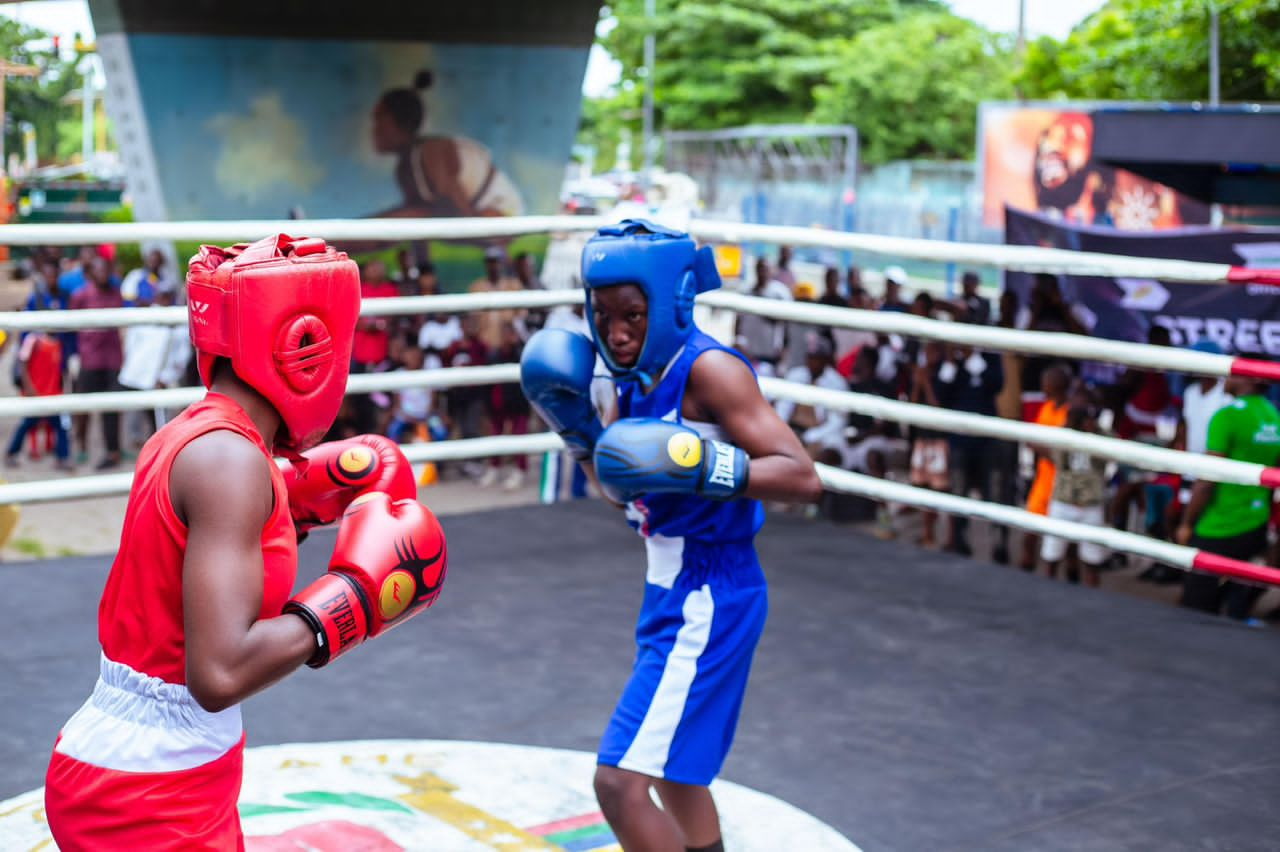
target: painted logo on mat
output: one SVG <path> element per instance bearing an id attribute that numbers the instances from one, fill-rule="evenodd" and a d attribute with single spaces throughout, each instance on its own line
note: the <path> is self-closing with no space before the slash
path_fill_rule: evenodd
<path id="1" fill-rule="evenodd" d="M 591 788 L 596 756 L 583 752 L 485 743 L 418 740 L 298 743 L 246 750 L 244 783 L 239 806 L 248 852 L 321 852 L 427 850 L 441 852 L 559 850 L 570 852 L 619 852 L 620 847 L 600 813 Z M 857 852 L 857 847 L 814 818 L 777 799 L 734 784 L 718 782 L 713 787 L 721 810 L 727 849 L 750 850 L 801 848 L 815 852 Z M 0 849 L 50 850 L 54 848 L 44 820 L 42 789 L 0 803 Z"/>

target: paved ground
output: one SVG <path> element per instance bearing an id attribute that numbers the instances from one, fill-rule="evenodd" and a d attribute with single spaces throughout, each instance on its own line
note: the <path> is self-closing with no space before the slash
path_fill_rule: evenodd
<path id="1" fill-rule="evenodd" d="M 1280 748 L 1274 732 L 1280 698 L 1280 636 L 1142 600 L 1073 587 L 792 517 L 774 517 L 759 542 L 772 585 L 770 614 L 727 778 L 781 797 L 825 820 L 867 850 L 1273 849 L 1280 832 Z M 394 737 L 486 740 L 592 750 L 632 658 L 631 630 L 643 572 L 641 548 L 610 509 L 580 503 L 455 515 L 446 521 L 452 559 L 449 583 L 439 607 L 322 672 L 305 671 L 246 703 L 250 743 Z M 0 799 L 38 786 L 55 730 L 85 697 L 96 675 L 95 608 L 108 563 L 102 556 L 0 566 L 9 607 L 0 625 L 0 664 L 11 699 L 0 705 Z M 304 545 L 304 575 L 319 572 L 333 540 L 320 532 Z"/>

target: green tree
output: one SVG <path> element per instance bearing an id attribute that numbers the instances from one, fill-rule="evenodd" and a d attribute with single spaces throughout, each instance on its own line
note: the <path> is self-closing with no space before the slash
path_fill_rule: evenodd
<path id="1" fill-rule="evenodd" d="M 1210 0 L 1112 0 L 1075 28 L 1064 41 L 1043 38 L 1029 45 L 1022 65 L 1013 82 L 1024 97 L 1135 100 L 1203 101 L 1209 95 L 1209 54 Z M 1222 101 L 1259 101 L 1280 99 L 1280 0 L 1216 0 L 1220 22 L 1220 84 Z"/>
<path id="2" fill-rule="evenodd" d="M 871 164 L 906 158 L 971 158 L 976 135 L 977 108 L 981 101 L 1006 98 L 1012 94 L 1009 76 L 1011 57 L 1007 38 L 996 36 L 969 20 L 946 13 L 921 12 L 863 31 L 841 48 L 826 83 L 816 88 L 813 118 L 821 122 L 854 124 L 860 132 L 860 161 Z"/>
<path id="3" fill-rule="evenodd" d="M 585 104 L 581 142 L 595 145 L 603 162 L 611 158 L 619 133 L 626 127 L 638 135 L 644 78 L 643 45 L 645 35 L 653 31 L 657 44 L 655 71 L 655 125 L 659 129 L 700 129 L 807 121 L 815 105 L 814 92 L 840 62 L 842 45 L 865 29 L 898 19 L 911 10 L 943 10 L 938 0 L 658 0 L 654 19 L 644 16 L 644 0 L 616 0 L 601 12 L 616 23 L 600 42 L 621 65 L 621 82 L 615 95 Z"/>
<path id="4" fill-rule="evenodd" d="M 640 140 L 638 132 L 641 122 L 642 90 L 630 83 L 623 83 L 613 95 L 601 98 L 584 98 L 580 120 L 578 142 L 592 146 L 596 149 L 595 168 L 597 172 L 609 171 L 616 166 L 627 167 L 631 164 L 616 164 L 617 147 L 624 134 L 631 134 L 635 142 L 635 151 L 639 151 Z"/>
<path id="5" fill-rule="evenodd" d="M 78 132 L 80 107 L 78 103 L 67 103 L 67 97 L 83 87 L 83 78 L 77 68 L 80 57 L 65 59 L 52 49 L 35 49 L 33 42 L 49 39 L 46 33 L 9 19 L 0 19 L 0 55 L 15 64 L 38 67 L 42 73 L 33 77 L 8 76 L 5 80 L 5 110 L 8 116 L 4 138 L 6 152 L 21 151 L 21 136 L 18 130 L 18 122 L 29 121 L 35 128 L 38 159 L 44 163 L 70 153 L 59 143 L 70 134 L 65 124 L 73 122 Z"/>

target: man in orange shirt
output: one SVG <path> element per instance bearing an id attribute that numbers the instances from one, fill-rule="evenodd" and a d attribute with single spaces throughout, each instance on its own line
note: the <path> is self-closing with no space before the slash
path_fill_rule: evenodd
<path id="1" fill-rule="evenodd" d="M 1066 424 L 1071 373 L 1064 365 L 1052 365 L 1041 374 L 1041 387 L 1045 400 L 1034 420 L 1039 425 L 1062 427 Z M 1046 451 L 1033 445 L 1036 455 L 1036 474 L 1028 495 L 1027 510 L 1036 514 L 1047 515 L 1054 484 L 1056 470 Z M 1040 546 L 1040 536 L 1029 533 L 1023 536 L 1020 566 L 1026 572 L 1034 571 Z"/>

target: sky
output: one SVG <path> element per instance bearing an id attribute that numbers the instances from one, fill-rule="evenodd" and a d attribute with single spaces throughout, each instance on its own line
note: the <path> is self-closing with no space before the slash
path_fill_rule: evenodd
<path id="1" fill-rule="evenodd" d="M 0 7 L 0 14 L 64 36 L 68 41 L 76 31 L 86 35 L 93 33 L 86 1 L 82 0 L 44 0 L 40 2 L 5 4 Z M 1072 27 L 1102 5 L 1106 0 L 1025 0 L 1026 29 L 1029 36 L 1049 35 L 1059 38 L 1065 37 Z M 1019 0 L 949 0 L 949 5 L 956 14 L 977 21 L 991 30 L 1013 33 L 1017 27 Z M 619 74 L 618 66 L 599 45 L 592 47 L 583 87 L 584 95 L 598 96 L 607 92 L 617 81 Z M 609 22 L 602 22 L 600 27 L 607 27 Z"/>

